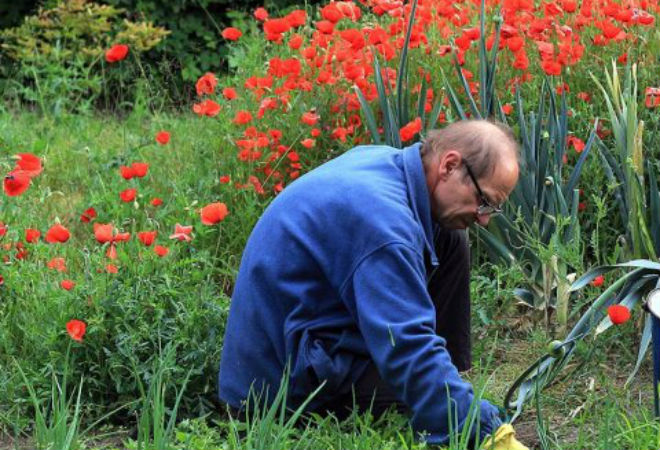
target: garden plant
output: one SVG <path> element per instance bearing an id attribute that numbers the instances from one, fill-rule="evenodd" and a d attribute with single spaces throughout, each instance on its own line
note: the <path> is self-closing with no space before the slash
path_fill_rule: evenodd
<path id="1" fill-rule="evenodd" d="M 217 373 L 228 310 L 242 252 L 251 229 L 270 202 L 306 172 L 359 144 L 380 143 L 402 148 L 426 137 L 428 131 L 460 119 L 487 118 L 508 123 L 520 144 L 520 181 L 503 209 L 487 228 L 471 227 L 473 368 L 465 374 L 480 397 L 502 407 L 523 443 L 538 449 L 657 449 L 660 445 L 660 423 L 655 405 L 651 357 L 653 316 L 643 308 L 649 294 L 660 286 L 660 59 L 660 5 L 657 0 L 412 0 L 367 0 L 231 5 L 203 0 L 195 13 L 210 20 L 198 36 L 209 47 L 195 55 L 194 33 L 183 21 L 172 33 L 172 20 L 133 1 L 46 0 L 19 25 L 1 30 L 0 191 L 0 448 L 79 449 L 115 448 L 146 449 L 276 448 L 391 449 L 432 447 L 412 431 L 405 416 L 392 411 L 379 418 L 356 409 L 345 419 L 308 413 L 286 405 L 286 376 L 271 405 L 256 400 L 244 417 L 235 417 L 217 401 Z M 471 448 L 469 427 L 453 429 L 449 449 Z M 156 55 L 165 50 L 185 53 L 181 67 L 159 65 Z M 217 66 L 208 58 L 219 41 Z M 186 84 L 175 99 L 173 84 Z M 225 8 L 216 17 L 213 2 Z"/>

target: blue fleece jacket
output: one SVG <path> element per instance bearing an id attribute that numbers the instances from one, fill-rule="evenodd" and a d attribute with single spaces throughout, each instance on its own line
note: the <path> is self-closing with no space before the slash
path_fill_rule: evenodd
<path id="1" fill-rule="evenodd" d="M 238 409 L 249 396 L 251 387 L 259 391 L 268 386 L 268 399 L 272 400 L 286 365 L 290 363 L 288 404 L 299 405 L 323 380 L 327 384 L 311 405 L 322 404 L 329 396 L 350 391 L 350 385 L 360 377 L 371 360 L 412 412 L 412 425 L 415 430 L 428 433 L 426 439 L 432 443 L 445 443 L 448 437 L 450 416 L 461 427 L 473 400 L 472 386 L 461 379 L 447 352 L 445 339 L 435 334 L 435 309 L 426 287 L 425 257 L 437 266 L 437 259 L 432 242 L 433 225 L 430 210 L 430 199 L 419 152 L 420 144 L 402 150 L 381 146 L 357 147 L 301 177 L 274 199 L 255 226 L 244 251 L 231 303 L 219 373 L 219 394 L 221 400 Z M 492 433 L 499 424 L 496 408 L 483 400 L 480 404 L 480 434 Z"/>

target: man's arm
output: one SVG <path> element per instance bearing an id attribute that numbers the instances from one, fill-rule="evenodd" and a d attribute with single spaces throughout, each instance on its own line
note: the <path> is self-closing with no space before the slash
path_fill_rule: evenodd
<path id="1" fill-rule="evenodd" d="M 413 412 L 412 423 L 414 430 L 431 433 L 427 440 L 432 443 L 446 443 L 448 436 L 450 419 L 459 422 L 451 425 L 460 429 L 463 425 L 474 397 L 471 385 L 462 380 L 448 353 L 445 340 L 435 334 L 435 309 L 426 288 L 425 270 L 422 256 L 412 247 L 403 243 L 391 243 L 381 247 L 362 259 L 341 290 L 346 303 L 356 320 L 382 378 L 388 381 L 400 398 Z M 484 401 L 480 405 L 480 436 L 491 433 L 500 425 L 496 408 Z M 453 405 L 449 409 L 449 397 Z"/>

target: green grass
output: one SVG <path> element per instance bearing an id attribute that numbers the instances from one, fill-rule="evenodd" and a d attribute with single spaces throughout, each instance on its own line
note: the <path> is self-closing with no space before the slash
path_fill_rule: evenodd
<path id="1" fill-rule="evenodd" d="M 3 198 L 1 220 L 11 225 L 6 240 L 21 240 L 24 227 L 36 227 L 44 231 L 57 219 L 70 226 L 73 238 L 64 245 L 39 243 L 28 246 L 29 258 L 0 268 L 5 279 L 0 306 L 0 420 L 4 433 L 0 448 L 48 446 L 42 438 L 50 423 L 57 426 L 58 439 L 73 435 L 80 448 L 257 448 L 262 444 L 275 448 L 382 449 L 425 448 L 413 435 L 404 417 L 391 413 L 378 420 L 358 411 L 342 423 L 332 417 L 312 416 L 295 426 L 267 414 L 256 418 L 246 427 L 215 408 L 215 379 L 231 286 L 247 235 L 269 200 L 251 191 L 217 183 L 220 175 L 245 176 L 249 172 L 237 160 L 226 121 L 211 121 L 186 115 L 138 114 L 121 119 L 101 117 L 67 116 L 55 119 L 24 113 L 0 115 L 0 166 L 10 169 L 10 155 L 31 151 L 45 158 L 45 171 L 25 195 L 15 199 Z M 567 370 L 576 372 L 540 395 L 537 407 L 531 404 L 516 425 L 521 440 L 537 448 L 562 449 L 658 448 L 660 429 L 651 416 L 652 400 L 648 362 L 628 388 L 622 386 L 636 358 L 637 331 L 630 325 L 611 330 L 594 343 L 584 343 Z M 510 382 L 544 351 L 549 338 L 540 324 L 513 304 L 511 290 L 519 279 L 516 270 L 476 266 L 473 282 L 475 366 L 466 376 L 486 398 L 500 404 Z M 169 256 L 161 260 L 136 241 L 119 244 L 118 275 L 96 272 L 105 263 L 104 250 L 94 239 L 90 226 L 78 222 L 79 214 L 91 205 L 98 209 L 100 222 L 111 222 L 129 232 L 157 228 L 158 242 L 172 248 Z M 84 343 L 72 345 L 69 381 L 84 378 L 84 383 L 60 390 L 69 341 L 63 325 L 73 317 L 84 318 L 89 324 Z M 198 208 L 211 201 L 225 201 L 231 214 L 217 227 L 203 227 L 199 221 Z M 118 165 L 142 160 L 150 162 L 148 178 L 126 182 L 119 177 Z M 196 237 L 189 246 L 166 239 L 175 223 L 194 224 Z M 136 205 L 120 203 L 117 193 L 133 182 L 141 192 Z M 62 274 L 46 268 L 46 262 L 57 255 L 67 258 L 68 273 Z M 172 131 L 172 142 L 158 147 L 152 138 L 159 129 Z M 144 205 L 156 194 L 166 200 L 162 208 L 155 211 Z M 75 290 L 66 293 L 57 284 L 65 276 L 77 282 Z M 19 360 L 24 376 L 10 363 Z M 166 359 L 163 348 L 176 349 Z"/>

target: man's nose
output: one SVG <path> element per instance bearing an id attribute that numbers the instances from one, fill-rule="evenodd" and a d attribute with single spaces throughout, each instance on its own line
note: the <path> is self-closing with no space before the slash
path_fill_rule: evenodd
<path id="1" fill-rule="evenodd" d="M 485 227 L 488 225 L 490 218 L 490 214 L 485 214 L 481 215 L 477 215 L 477 222 L 479 226 Z"/>

